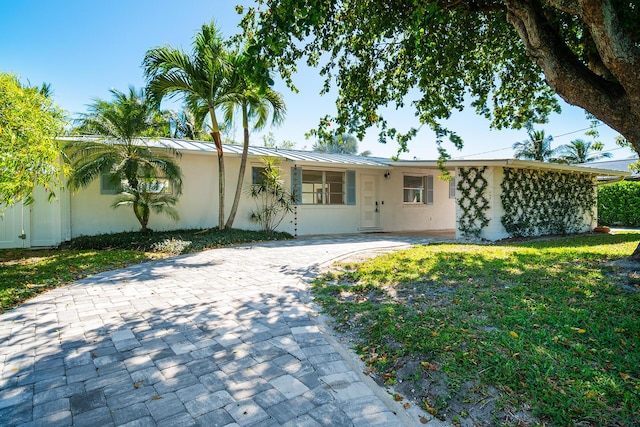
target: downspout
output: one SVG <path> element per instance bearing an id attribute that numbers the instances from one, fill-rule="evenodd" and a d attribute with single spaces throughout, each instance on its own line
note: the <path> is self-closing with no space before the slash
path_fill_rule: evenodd
<path id="1" fill-rule="evenodd" d="M 298 220 L 297 222 L 298 214 L 298 208 L 297 210 L 298 203 L 297 203 L 295 204 L 294 205 L 294 238 L 297 238 L 297 232 Z M 294 177 L 296 183 L 297 179 L 298 169 L 296 164 L 294 164 Z M 299 195 L 300 199 L 303 195 Z"/>

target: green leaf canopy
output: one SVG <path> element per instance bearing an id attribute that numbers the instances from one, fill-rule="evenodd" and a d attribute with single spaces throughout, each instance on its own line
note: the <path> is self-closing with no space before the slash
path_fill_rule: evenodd
<path id="1" fill-rule="evenodd" d="M 43 186 L 52 195 L 59 183 L 63 169 L 60 156 L 61 152 L 59 145 L 55 138 L 61 134 L 65 123 L 64 114 L 47 96 L 48 85 L 43 85 L 43 90 L 22 85 L 15 75 L 0 73 L 0 204 L 9 206 L 23 199 L 28 203 L 32 201 L 33 190 L 37 186 Z"/>
<path id="2" fill-rule="evenodd" d="M 250 51 L 257 57 L 271 59 L 289 84 L 301 58 L 326 77 L 325 92 L 334 83 L 338 90 L 336 132 L 351 132 L 361 138 L 369 127 L 378 127 L 381 140 L 397 139 L 402 150 L 421 124 L 435 130 L 438 144 L 447 136 L 457 147 L 463 143 L 454 131 L 441 125 L 452 113 L 470 104 L 478 114 L 489 119 L 493 128 L 521 128 L 527 123 L 543 123 L 550 113 L 560 111 L 556 93 L 569 103 L 581 107 L 625 136 L 640 152 L 640 76 L 637 71 L 640 64 L 640 1 L 587 0 L 482 0 L 433 1 L 411 0 L 267 0 L 248 10 L 243 21 L 245 28 L 250 29 L 258 23 L 257 41 Z M 411 105 L 417 118 L 416 128 L 401 134 L 383 117 L 384 108 Z"/>

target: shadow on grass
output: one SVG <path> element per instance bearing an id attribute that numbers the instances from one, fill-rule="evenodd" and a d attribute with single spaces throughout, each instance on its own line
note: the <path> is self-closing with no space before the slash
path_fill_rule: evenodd
<path id="1" fill-rule="evenodd" d="M 451 421 L 467 418 L 466 423 L 512 423 L 533 421 L 512 416 L 525 411 L 540 422 L 553 424 L 636 425 L 640 420 L 640 291 L 623 285 L 628 278 L 614 274 L 617 268 L 605 266 L 603 262 L 631 254 L 640 235 L 630 234 L 599 237 L 582 237 L 511 244 L 485 245 L 442 244 L 416 248 L 367 262 L 342 275 L 330 276 L 315 284 L 315 294 L 327 312 L 333 315 L 340 328 L 361 335 L 357 348 L 365 359 L 378 370 L 378 378 L 413 395 L 414 402 L 436 408 Z M 480 419 L 473 402 L 487 398 L 495 389 L 501 398 L 489 419 Z M 477 384 L 488 396 L 463 395 Z"/>

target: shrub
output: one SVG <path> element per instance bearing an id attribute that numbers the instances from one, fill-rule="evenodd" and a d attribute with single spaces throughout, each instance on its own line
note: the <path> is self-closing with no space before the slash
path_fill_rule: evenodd
<path id="1" fill-rule="evenodd" d="M 272 240 L 283 240 L 293 238 L 290 234 L 282 232 L 267 233 L 262 231 L 231 229 L 220 230 L 216 228 L 202 230 L 196 229 L 165 231 L 158 231 L 147 234 L 142 234 L 138 232 L 128 232 L 98 235 L 94 236 L 80 236 L 67 243 L 66 247 L 70 249 L 92 249 L 96 250 L 123 249 L 129 249 L 150 252 L 158 252 L 173 255 L 184 253 L 195 252 L 200 250 L 252 242 Z"/>
<path id="2" fill-rule="evenodd" d="M 615 183 L 600 186 L 598 190 L 598 223 L 606 225 L 640 226 L 640 182 L 623 181 Z"/>

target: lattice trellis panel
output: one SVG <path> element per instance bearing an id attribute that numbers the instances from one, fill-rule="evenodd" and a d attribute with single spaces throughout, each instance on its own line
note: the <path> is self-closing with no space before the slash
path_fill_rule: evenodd
<path id="1" fill-rule="evenodd" d="M 464 237 L 479 237 L 483 228 L 487 226 L 490 221 L 486 214 L 490 206 L 489 200 L 486 198 L 485 193 L 488 187 L 488 182 L 484 176 L 487 167 L 480 168 L 474 167 L 458 169 L 458 173 L 459 180 L 457 184 L 457 189 L 459 193 L 457 200 L 458 207 L 460 208 L 461 214 L 458 218 L 458 228 Z"/>
<path id="2" fill-rule="evenodd" d="M 501 199 L 504 210 L 504 214 L 501 221 L 507 232 L 513 236 L 526 236 L 546 234 L 565 234 L 580 231 L 586 217 L 592 219 L 596 201 L 593 178 L 582 174 L 504 168 L 504 177 L 501 184 L 502 192 Z"/>

